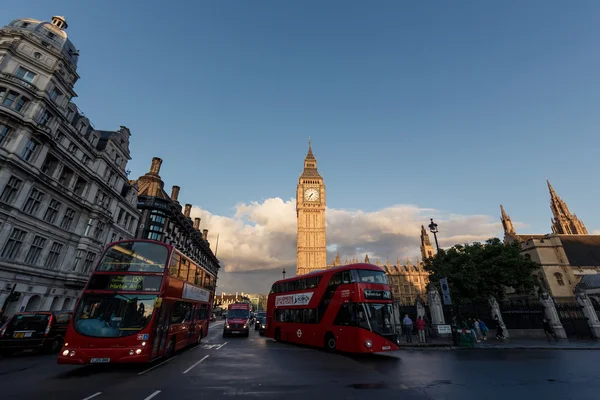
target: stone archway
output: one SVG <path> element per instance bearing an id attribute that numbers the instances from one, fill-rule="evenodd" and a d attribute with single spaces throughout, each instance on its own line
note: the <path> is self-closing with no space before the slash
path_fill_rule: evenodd
<path id="1" fill-rule="evenodd" d="M 58 311 L 60 310 L 59 301 L 61 299 L 57 296 L 53 298 L 50 308 L 50 311 Z"/>
<path id="2" fill-rule="evenodd" d="M 68 311 L 70 310 L 71 302 L 71 298 L 65 298 L 61 311 Z"/>
<path id="3" fill-rule="evenodd" d="M 39 311 L 41 304 L 41 297 L 38 295 L 33 295 L 29 300 L 25 309 L 25 311 Z"/>

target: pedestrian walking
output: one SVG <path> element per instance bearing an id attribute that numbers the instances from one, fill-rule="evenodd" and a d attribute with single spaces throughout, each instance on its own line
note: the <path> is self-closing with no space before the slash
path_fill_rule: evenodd
<path id="1" fill-rule="evenodd" d="M 494 319 L 496 326 L 496 338 L 499 339 L 505 339 L 502 326 L 498 317 L 498 315 L 495 315 Z"/>
<path id="2" fill-rule="evenodd" d="M 482 333 L 480 327 L 479 319 L 478 318 L 474 318 L 473 325 L 473 329 L 475 333 L 476 338 L 478 342 L 480 341 L 482 337 Z"/>
<path id="3" fill-rule="evenodd" d="M 405 332 L 406 338 L 407 343 L 412 343 L 412 336 L 413 322 L 410 317 L 406 313 L 405 316 L 403 320 L 403 327 Z"/>
<path id="4" fill-rule="evenodd" d="M 489 330 L 489 329 L 483 320 L 480 320 L 478 319 L 480 329 L 482 334 L 483 340 L 487 340 L 487 334 Z"/>
<path id="5" fill-rule="evenodd" d="M 424 320 L 423 320 L 421 316 L 418 316 L 416 323 L 416 326 L 419 338 L 419 342 L 421 343 L 425 343 L 426 339 L 425 338 L 425 334 L 426 324 Z"/>
<path id="6" fill-rule="evenodd" d="M 556 341 L 558 341 L 557 336 L 548 319 L 544 318 L 543 321 L 543 326 L 544 332 L 549 342 L 550 341 L 552 336 Z"/>

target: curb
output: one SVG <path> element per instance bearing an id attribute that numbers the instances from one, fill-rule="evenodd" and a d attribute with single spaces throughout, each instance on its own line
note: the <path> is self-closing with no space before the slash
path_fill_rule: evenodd
<path id="1" fill-rule="evenodd" d="M 484 350 L 543 350 L 574 350 L 572 351 L 581 350 L 589 351 L 592 350 L 596 350 L 596 351 L 600 350 L 600 347 L 560 347 L 538 346 L 499 346 L 495 347 L 475 347 L 471 349 Z"/>

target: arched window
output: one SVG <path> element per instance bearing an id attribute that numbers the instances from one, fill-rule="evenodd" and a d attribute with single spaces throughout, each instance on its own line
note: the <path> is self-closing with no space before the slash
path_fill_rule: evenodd
<path id="1" fill-rule="evenodd" d="M 555 273 L 554 275 L 559 286 L 564 286 L 564 284 L 563 275 L 560 273 Z"/>

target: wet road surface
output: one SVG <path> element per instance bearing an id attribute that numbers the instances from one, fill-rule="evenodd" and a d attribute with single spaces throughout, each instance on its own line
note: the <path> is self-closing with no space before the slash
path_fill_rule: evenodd
<path id="1" fill-rule="evenodd" d="M 546 400 L 599 399 L 600 388 L 599 352 L 592 351 L 444 350 L 402 351 L 379 356 L 346 356 L 279 343 L 261 337 L 253 330 L 249 338 L 221 338 L 223 321 L 216 321 L 201 345 L 181 352 L 168 361 L 147 366 L 61 366 L 56 363 L 56 356 L 36 355 L 21 355 L 0 360 L 0 398 L 5 399 L 115 400 L 120 399 L 143 400 L 182 400 L 203 398 L 312 400 L 323 399 L 370 399 L 390 396 L 397 399 L 512 399 L 542 398 Z"/>

